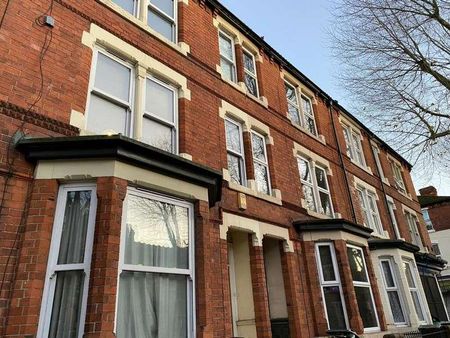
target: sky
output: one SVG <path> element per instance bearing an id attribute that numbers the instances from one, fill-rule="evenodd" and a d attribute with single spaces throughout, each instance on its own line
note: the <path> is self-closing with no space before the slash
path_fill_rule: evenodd
<path id="1" fill-rule="evenodd" d="M 279 0 L 275 2 L 271 0 L 220 0 L 223 4 L 267 42 L 303 73 L 341 104 L 345 107 L 350 107 L 349 98 L 336 79 L 339 69 L 339 64 L 332 58 L 329 40 L 329 33 L 332 29 L 331 21 L 333 0 Z M 450 196 L 450 174 L 444 177 L 435 174 L 432 179 L 425 173 L 417 173 L 413 172 L 413 179 L 417 189 L 433 184 L 438 190 L 439 195 Z M 357 118 L 359 112 L 351 111 Z M 273 3 L 277 3 L 275 9 Z"/>

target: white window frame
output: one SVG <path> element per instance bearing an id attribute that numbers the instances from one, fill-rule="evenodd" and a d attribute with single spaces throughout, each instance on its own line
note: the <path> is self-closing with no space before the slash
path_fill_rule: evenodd
<path id="1" fill-rule="evenodd" d="M 83 292 L 80 313 L 79 331 L 78 338 L 84 337 L 84 330 L 86 314 L 91 264 L 94 236 L 97 207 L 97 189 L 95 184 L 66 184 L 59 187 L 54 219 L 51 242 L 48 261 L 41 307 L 37 337 L 47 337 L 49 332 L 53 307 L 53 303 L 57 279 L 57 272 L 70 271 L 84 271 L 84 276 Z M 60 249 L 64 218 L 68 192 L 74 191 L 91 191 L 91 201 L 85 243 L 84 263 L 80 264 L 63 264 L 59 265 L 57 264 Z"/>
<path id="2" fill-rule="evenodd" d="M 301 125 L 303 124 L 302 120 L 300 104 L 298 94 L 297 87 L 291 83 L 285 80 L 285 87 L 290 87 L 290 88 L 295 94 L 295 100 L 289 100 L 287 96 L 286 95 L 286 99 L 288 103 L 288 105 L 290 104 L 294 106 L 297 110 L 298 114 L 298 119 Z M 288 108 L 288 117 L 291 119 L 290 117 L 289 110 L 289 106 Z M 293 123 L 295 122 L 291 120 L 291 121 Z"/>
<path id="3" fill-rule="evenodd" d="M 116 304 L 114 327 L 113 333 L 117 335 L 117 323 L 119 300 L 120 277 L 123 272 L 137 272 L 163 274 L 181 275 L 186 276 L 187 280 L 186 287 L 187 285 L 187 337 L 192 338 L 196 337 L 196 325 L 195 282 L 195 254 L 194 209 L 193 204 L 183 200 L 137 188 L 128 188 L 126 197 L 123 204 L 119 259 L 117 283 Z M 126 222 L 127 218 L 127 213 L 128 197 L 131 195 L 174 205 L 188 209 L 189 232 L 189 244 L 188 257 L 189 269 L 157 267 L 125 264 L 125 253 L 127 226 Z"/>
<path id="4" fill-rule="evenodd" d="M 125 122 L 125 136 L 132 138 L 134 135 L 134 117 L 135 113 L 134 104 L 135 98 L 134 96 L 136 84 L 135 79 L 135 69 L 131 64 L 111 53 L 101 48 L 96 48 L 94 51 L 93 60 L 91 70 L 87 103 L 86 120 L 86 124 L 88 123 L 90 114 L 92 114 L 90 108 L 91 96 L 94 95 L 106 100 L 116 105 L 127 109 L 127 116 Z M 109 94 L 99 89 L 95 88 L 95 80 L 98 62 L 98 55 L 101 54 L 129 69 L 130 69 L 129 98 L 129 102 L 124 101 Z"/>
<path id="5" fill-rule="evenodd" d="M 362 145 L 362 137 L 359 131 L 357 131 L 352 127 L 342 122 L 342 126 L 344 130 L 344 138 L 346 142 L 347 146 L 347 154 L 354 163 L 365 168 L 367 167 L 364 152 Z M 359 158 L 357 154 L 360 154 L 361 160 L 360 162 Z"/>
<path id="6" fill-rule="evenodd" d="M 248 94 L 253 96 L 257 98 L 259 98 L 260 94 L 259 93 L 259 86 L 257 72 L 257 67 L 255 55 L 251 51 L 244 47 L 243 48 L 243 58 L 245 58 L 245 55 L 249 56 L 252 60 L 253 65 L 255 72 L 256 73 L 253 73 L 247 69 L 246 70 L 244 59 L 243 62 L 243 67 L 245 75 L 247 75 L 251 77 L 255 80 L 256 86 L 256 95 L 254 95 L 249 91 L 247 87 L 246 88 Z M 245 84 L 245 79 L 244 82 Z"/>
<path id="7" fill-rule="evenodd" d="M 425 305 L 426 304 L 423 297 L 421 292 L 418 287 L 418 272 L 415 265 L 411 260 L 403 260 L 405 270 L 407 265 L 410 272 L 413 280 L 414 286 L 409 285 L 408 281 L 406 280 L 411 297 L 412 302 L 414 310 L 416 314 L 419 323 L 423 324 L 427 324 L 427 313 Z M 412 293 L 416 293 L 418 297 L 420 309 L 423 315 L 424 319 L 423 321 L 420 319 L 415 306 L 414 299 Z M 405 275 L 406 277 L 406 270 Z"/>
<path id="8" fill-rule="evenodd" d="M 406 210 L 405 211 L 405 216 L 408 226 L 409 233 L 410 233 L 413 244 L 417 245 L 420 249 L 423 249 L 423 243 L 422 241 L 417 223 L 418 221 L 417 216 Z"/>
<path id="9" fill-rule="evenodd" d="M 428 232 L 435 232 L 435 230 L 429 214 L 428 208 L 423 208 L 422 211 L 423 216 Z M 424 216 L 427 215 L 427 218 Z"/>
<path id="10" fill-rule="evenodd" d="M 242 124 L 226 116 L 225 121 L 225 131 L 227 155 L 228 153 L 233 156 L 238 157 L 241 165 L 241 181 L 242 179 L 241 185 L 243 186 L 247 186 L 246 168 L 245 153 L 243 138 L 243 131 Z M 242 153 L 239 153 L 232 149 L 228 147 L 228 141 L 227 137 L 226 122 L 228 122 L 238 127 L 239 133 L 239 138 Z"/>
<path id="11" fill-rule="evenodd" d="M 391 167 L 393 172 L 393 176 L 395 184 L 395 186 L 402 194 L 406 194 L 407 192 L 402 173 L 402 169 L 400 165 L 395 161 L 391 159 Z"/>
<path id="12" fill-rule="evenodd" d="M 344 295 L 341 281 L 337 262 L 335 250 L 333 243 L 329 242 L 322 242 L 320 243 L 316 243 L 315 248 L 316 259 L 319 275 L 321 287 L 321 292 L 328 328 L 329 330 L 330 328 L 326 302 L 325 298 L 324 287 L 332 287 L 334 286 L 339 288 L 341 298 L 341 302 L 344 314 L 345 324 L 348 330 L 349 324 L 348 317 Z M 325 281 L 323 274 L 322 264 L 319 250 L 321 246 L 330 248 L 332 260 L 333 267 L 336 280 L 332 281 Z"/>
<path id="13" fill-rule="evenodd" d="M 372 144 L 372 150 L 378 170 L 380 177 L 384 182 L 385 178 L 385 177 L 381 162 L 380 156 L 380 150 L 377 145 Z"/>
<path id="14" fill-rule="evenodd" d="M 380 329 L 380 323 L 377 309 L 370 280 L 370 276 L 368 272 L 367 265 L 365 257 L 364 252 L 361 247 L 356 246 L 348 244 L 347 243 L 347 247 L 350 248 L 356 249 L 361 252 L 361 257 L 362 257 L 365 269 L 366 276 L 367 278 L 367 282 L 355 281 L 354 281 L 352 277 L 352 280 L 354 288 L 357 287 L 364 287 L 369 289 L 374 310 L 377 323 L 377 327 L 364 328 L 364 333 L 378 332 Z M 355 292 L 355 296 L 356 298 L 356 294 Z"/>
<path id="15" fill-rule="evenodd" d="M 177 154 L 179 150 L 179 140 L 178 125 L 179 121 L 178 102 L 178 90 L 173 86 L 160 80 L 152 75 L 148 74 L 146 78 L 144 92 L 145 93 L 144 97 L 143 114 L 142 119 L 147 118 L 160 124 L 164 126 L 172 129 L 172 153 Z M 173 93 L 173 114 L 174 122 L 168 121 L 156 115 L 146 111 L 146 92 L 147 80 L 152 81 L 161 86 L 169 90 Z"/>
<path id="16" fill-rule="evenodd" d="M 395 234 L 397 238 L 397 239 L 401 239 L 402 237 L 399 230 L 398 223 L 395 212 L 396 208 L 395 203 L 393 200 L 389 200 L 389 198 L 387 202 L 388 206 L 388 211 L 390 214 L 392 223 L 394 227 Z"/>
<path id="17" fill-rule="evenodd" d="M 272 189 L 271 184 L 270 173 L 269 162 L 268 164 L 267 146 L 266 137 L 263 135 L 259 133 L 254 130 L 251 130 L 251 134 L 252 158 L 254 163 L 257 163 L 266 167 L 267 173 L 267 175 L 268 195 L 271 195 Z M 262 139 L 264 143 L 264 150 L 265 162 L 262 161 L 254 156 L 253 139 L 252 134 L 253 134 Z M 256 181 L 256 166 L 254 165 L 255 183 Z M 257 188 L 257 183 L 256 185 L 256 190 Z"/>
<path id="18" fill-rule="evenodd" d="M 235 47 L 234 38 L 223 30 L 219 29 L 218 35 L 219 41 L 219 52 L 221 61 L 223 59 L 228 63 L 232 65 L 232 78 L 230 81 L 236 84 L 238 80 L 237 77 L 236 54 Z M 226 55 L 222 55 L 220 47 L 220 40 L 221 36 L 227 40 L 229 40 L 231 45 L 233 59 L 229 59 Z M 221 73 L 222 77 L 224 77 L 223 74 L 223 70 L 222 68 Z"/>
<path id="19" fill-rule="evenodd" d="M 297 160 L 299 172 L 301 180 L 301 184 L 307 185 L 312 188 L 313 192 L 315 206 L 316 210 L 315 211 L 328 217 L 334 218 L 334 210 L 328 178 L 327 168 L 316 164 L 316 162 L 303 156 L 297 156 Z M 302 178 L 302 174 L 300 168 L 300 160 L 306 161 L 308 165 L 309 170 L 311 174 L 311 182 L 304 181 Z M 331 211 L 331 216 L 326 214 L 321 205 L 320 192 L 328 195 L 330 201 Z M 327 186 L 327 191 L 321 187 L 319 187 L 316 176 L 316 170 L 317 168 L 325 173 L 325 182 Z"/>
<path id="20" fill-rule="evenodd" d="M 367 227 L 371 228 L 376 234 L 380 236 L 385 237 L 384 229 L 381 220 L 378 207 L 376 193 L 373 192 L 364 187 L 357 185 L 357 189 L 360 193 L 358 197 L 362 197 L 362 201 L 360 198 L 360 205 L 363 213 L 367 216 L 367 220 L 370 224 L 363 224 Z M 370 206 L 370 200 L 368 199 L 372 199 L 373 205 L 375 209 L 374 211 Z M 377 224 L 375 223 L 374 218 L 378 219 L 377 220 Z"/>
<path id="21" fill-rule="evenodd" d="M 311 98 L 306 95 L 302 93 L 301 93 L 300 97 L 301 103 L 301 109 L 303 121 L 303 126 L 307 131 L 315 136 L 317 136 L 318 135 L 316 119 L 315 120 L 314 107 Z M 306 121 L 306 116 L 311 117 L 314 123 L 314 131 L 312 132 L 308 129 Z M 310 104 L 312 112 L 312 115 L 306 112 L 306 109 L 304 109 L 303 100 L 307 101 Z"/>
<path id="22" fill-rule="evenodd" d="M 153 1 L 151 0 L 139 0 L 142 1 L 146 1 L 147 3 L 147 10 L 150 10 L 154 12 L 168 21 L 172 23 L 172 37 L 171 41 L 174 43 L 177 43 L 178 34 L 177 33 L 178 29 L 177 25 L 178 21 L 178 2 L 177 0 L 173 0 L 173 6 L 174 6 L 173 10 L 174 16 L 172 17 L 166 13 L 164 12 L 151 2 Z M 153 30 L 152 26 L 149 25 Z M 148 21 L 146 23 L 148 26 Z M 162 33 L 157 32 L 160 34 Z M 148 14 L 145 15 L 148 16 Z"/>
<path id="23" fill-rule="evenodd" d="M 439 245 L 439 242 L 435 240 L 433 240 L 432 243 L 432 247 L 434 254 L 435 252 L 436 257 L 441 258 L 442 256 L 442 252 Z"/>
<path id="24" fill-rule="evenodd" d="M 407 320 L 407 314 L 405 304 L 401 290 L 399 286 L 399 280 L 398 275 L 394 269 L 393 264 L 395 264 L 392 258 L 381 258 L 380 261 L 380 269 L 382 277 L 384 287 L 387 301 L 391 310 L 392 318 L 396 326 L 406 326 L 409 324 Z M 389 296 L 389 292 L 396 292 L 398 296 L 402 313 L 405 320 L 404 322 L 395 322 L 393 311 L 390 303 Z M 383 262 L 387 262 L 389 267 L 390 272 L 395 286 L 388 286 L 388 285 L 383 266 Z"/>

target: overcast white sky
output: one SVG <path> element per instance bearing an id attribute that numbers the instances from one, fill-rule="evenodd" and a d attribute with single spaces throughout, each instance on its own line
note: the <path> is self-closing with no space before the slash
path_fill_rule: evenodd
<path id="1" fill-rule="evenodd" d="M 223 4 L 254 30 L 258 34 L 264 37 L 266 41 L 319 86 L 344 106 L 349 107 L 348 101 L 343 89 L 337 83 L 336 76 L 339 66 L 332 58 L 329 47 L 327 31 L 331 29 L 330 24 L 333 0 L 283 0 L 277 2 L 278 8 L 274 8 L 274 0 L 220 0 Z M 413 172 L 413 178 L 417 189 L 432 184 L 437 188 L 440 195 L 450 196 L 450 172 L 440 175 L 435 175 L 432 180 L 429 173 L 417 173 Z M 358 116 L 358 112 L 353 112 L 354 116 Z"/>

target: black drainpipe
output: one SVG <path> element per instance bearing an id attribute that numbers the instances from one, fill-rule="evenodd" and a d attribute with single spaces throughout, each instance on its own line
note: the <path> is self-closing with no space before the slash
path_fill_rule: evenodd
<path id="1" fill-rule="evenodd" d="M 391 222 L 391 226 L 394 236 L 397 237 L 394 225 L 394 221 L 391 214 L 389 210 L 389 204 L 388 202 L 386 190 L 385 190 L 383 178 L 377 164 L 374 152 L 371 141 L 371 139 L 370 135 L 367 135 L 373 159 L 375 163 L 376 170 L 380 179 L 382 191 L 383 191 L 383 199 L 388 212 L 389 218 Z"/>
<path id="2" fill-rule="evenodd" d="M 341 166 L 344 172 L 344 177 L 347 189 L 348 196 L 350 201 L 351 210 L 354 223 L 357 223 L 357 220 L 356 213 L 351 192 L 349 183 L 348 176 L 343 157 L 340 144 L 339 141 L 335 124 L 333 114 L 333 101 L 328 99 L 327 104 L 332 124 L 332 126 L 339 156 Z"/>

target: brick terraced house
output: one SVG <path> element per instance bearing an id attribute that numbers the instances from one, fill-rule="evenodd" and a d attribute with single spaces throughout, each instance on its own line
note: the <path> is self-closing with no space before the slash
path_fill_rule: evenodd
<path id="1" fill-rule="evenodd" d="M 34 0 L 1 2 L 0 8 L 0 134 L 0 337 L 50 337 L 253 338 L 326 336 L 328 330 L 351 330 L 360 335 L 379 337 L 389 332 L 414 331 L 419 325 L 433 323 L 427 288 L 420 276 L 437 274 L 446 264 L 433 253 L 410 174 L 411 165 L 291 64 L 216 0 Z"/>

